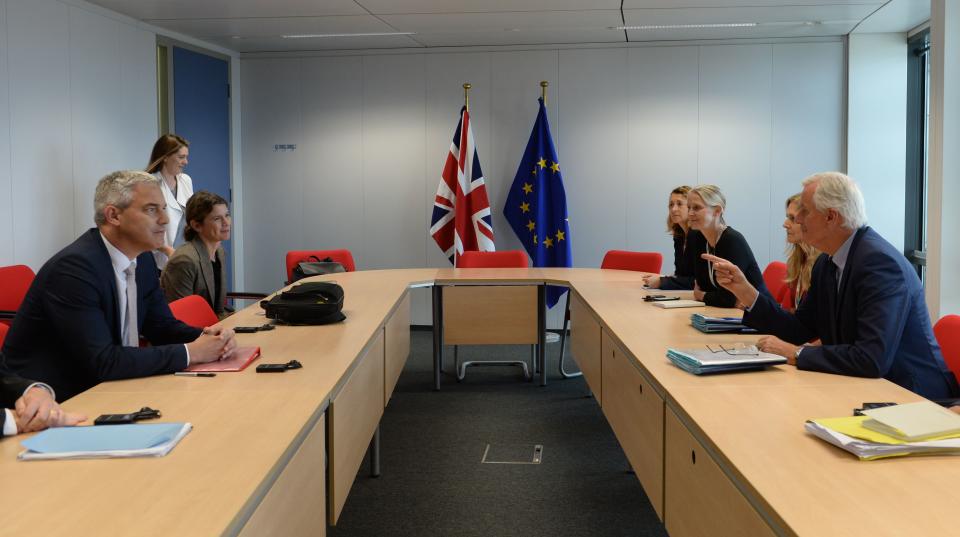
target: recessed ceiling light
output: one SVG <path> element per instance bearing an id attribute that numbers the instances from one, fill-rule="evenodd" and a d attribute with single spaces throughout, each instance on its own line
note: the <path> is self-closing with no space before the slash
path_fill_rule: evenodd
<path id="1" fill-rule="evenodd" d="M 396 36 L 415 35 L 415 32 L 381 32 L 379 33 L 342 33 L 320 34 L 305 34 L 283 35 L 282 38 L 287 39 L 322 38 L 355 37 L 388 36 Z"/>
<path id="2" fill-rule="evenodd" d="M 695 24 L 678 24 L 656 25 L 623 26 L 613 27 L 609 29 L 618 30 L 650 30 L 673 29 L 699 29 L 755 27 L 760 23 L 752 22 L 744 22 L 742 23 L 717 23 Z"/>

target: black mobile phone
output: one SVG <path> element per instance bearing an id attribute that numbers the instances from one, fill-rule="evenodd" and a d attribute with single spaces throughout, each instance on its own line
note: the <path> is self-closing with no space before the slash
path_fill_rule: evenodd
<path id="1" fill-rule="evenodd" d="M 657 302 L 670 301 L 679 300 L 679 296 L 673 296 L 671 297 L 659 295 L 659 296 L 652 297 L 649 301 L 653 302 Z"/>
<path id="2" fill-rule="evenodd" d="M 654 301 L 654 300 L 666 298 L 665 295 L 647 295 L 643 297 L 644 302 L 645 301 Z"/>
<path id="3" fill-rule="evenodd" d="M 256 373 L 276 373 L 285 372 L 289 368 L 287 364 L 259 364 L 256 368 Z"/>
<path id="4" fill-rule="evenodd" d="M 127 414 L 107 414 L 101 415 L 94 420 L 94 425 L 102 425 L 125 424 L 134 423 L 136 420 L 136 413 L 131 413 Z"/>
<path id="5" fill-rule="evenodd" d="M 891 402 L 863 402 L 861 408 L 854 409 L 853 413 L 855 417 L 863 415 L 862 411 L 871 409 L 897 405 L 899 403 Z"/>

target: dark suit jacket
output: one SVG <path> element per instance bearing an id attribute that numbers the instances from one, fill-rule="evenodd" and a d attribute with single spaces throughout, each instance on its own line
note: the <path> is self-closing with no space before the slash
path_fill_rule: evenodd
<path id="1" fill-rule="evenodd" d="M 731 227 L 727 227 L 720 236 L 712 253 L 731 262 L 741 269 L 748 281 L 761 293 L 769 296 L 769 292 L 765 286 L 762 275 L 751 249 L 743 235 Z M 692 230 L 688 233 L 687 248 L 693 257 L 693 268 L 696 284 L 705 294 L 703 301 L 710 306 L 730 308 L 735 306 L 737 301 L 735 296 L 729 291 L 711 282 L 709 273 L 710 269 L 709 262 L 701 258 L 701 254 L 708 252 L 708 242 L 702 233 L 696 230 Z"/>
<path id="2" fill-rule="evenodd" d="M 214 266 L 210 259 L 206 246 L 201 239 L 197 238 L 192 241 L 180 246 L 170 258 L 162 272 L 161 283 L 166 299 L 169 302 L 194 294 L 203 297 L 218 315 L 223 315 L 225 302 L 226 270 L 225 253 L 222 247 L 218 248 L 215 254 L 220 263 L 220 279 L 221 285 L 219 290 L 215 289 Z"/>
<path id="3" fill-rule="evenodd" d="M 797 364 L 800 369 L 864 377 L 882 377 L 928 398 L 946 398 L 956 395 L 956 380 L 945 364 L 933 332 L 925 302 L 923 289 L 915 271 L 902 254 L 868 226 L 856 231 L 837 292 L 835 266 L 827 255 L 820 255 L 813 268 L 810 289 L 794 314 L 784 311 L 768 296 L 760 296 L 751 311 L 744 315 L 745 324 L 797 345 L 820 337 L 823 346 L 810 346 L 803 350 Z"/>
<path id="4" fill-rule="evenodd" d="M 195 340 L 202 331 L 174 319 L 160 291 L 156 265 L 150 252 L 137 257 L 138 319 L 139 334 L 155 346 L 142 348 L 123 347 L 115 274 L 109 255 L 97 228 L 93 228 L 51 258 L 39 271 L 18 311 L 3 348 L 8 367 L 16 373 L 52 385 L 60 400 L 65 400 L 103 381 L 138 377 L 179 371 L 187 366 L 186 350 L 182 344 Z"/>
<path id="5" fill-rule="evenodd" d="M 20 398 L 33 381 L 24 379 L 8 371 L 3 364 L 3 356 L 0 354 L 0 431 L 2 431 L 6 417 L 6 413 L 1 409 L 6 408 L 14 408 L 16 400 Z"/>

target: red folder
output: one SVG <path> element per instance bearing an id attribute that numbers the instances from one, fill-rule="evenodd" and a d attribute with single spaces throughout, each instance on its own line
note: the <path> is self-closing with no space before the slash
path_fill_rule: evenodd
<path id="1" fill-rule="evenodd" d="M 250 347 L 238 347 L 227 357 L 216 361 L 191 365 L 184 371 L 193 372 L 230 372 L 241 371 L 260 356 L 260 347 L 248 346 Z"/>

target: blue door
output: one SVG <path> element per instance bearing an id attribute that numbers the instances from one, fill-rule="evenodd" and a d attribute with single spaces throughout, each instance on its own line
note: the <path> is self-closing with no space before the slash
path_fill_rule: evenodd
<path id="1" fill-rule="evenodd" d="M 189 163 L 185 171 L 191 176 L 195 191 L 206 190 L 219 194 L 232 203 L 230 172 L 230 155 L 229 78 L 227 61 L 178 47 L 173 47 L 174 132 L 190 141 Z M 223 243 L 227 254 L 227 275 L 226 290 L 232 290 L 233 273 L 230 240 Z"/>

